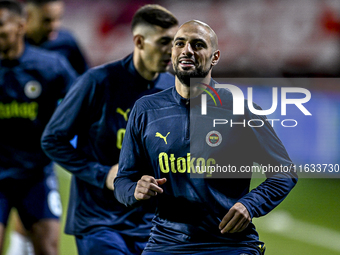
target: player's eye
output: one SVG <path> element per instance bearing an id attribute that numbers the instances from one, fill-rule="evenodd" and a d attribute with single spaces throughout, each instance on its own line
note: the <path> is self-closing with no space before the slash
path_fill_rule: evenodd
<path id="1" fill-rule="evenodd" d="M 206 46 L 202 43 L 196 43 L 195 46 L 195 48 L 203 48 Z"/>
<path id="2" fill-rule="evenodd" d="M 176 41 L 175 43 L 175 47 L 176 46 L 180 47 L 185 45 L 184 44 L 182 41 Z"/>

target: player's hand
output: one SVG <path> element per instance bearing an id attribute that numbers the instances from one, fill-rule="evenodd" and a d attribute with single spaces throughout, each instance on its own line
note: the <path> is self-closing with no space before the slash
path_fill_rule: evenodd
<path id="1" fill-rule="evenodd" d="M 164 184 L 167 181 L 166 178 L 159 179 L 155 179 L 154 177 L 146 175 L 144 175 L 137 183 L 137 185 L 135 189 L 134 196 L 137 200 L 145 200 L 149 199 L 154 196 L 155 196 L 159 193 L 163 193 L 163 189 L 159 186 Z"/>
<path id="2" fill-rule="evenodd" d="M 251 218 L 247 209 L 242 203 L 237 202 L 228 212 L 224 217 L 220 223 L 219 225 L 219 229 L 220 229 L 222 234 L 227 233 L 231 233 L 240 232 L 244 230 L 249 224 L 251 220 Z"/>
<path id="3" fill-rule="evenodd" d="M 106 187 L 111 190 L 114 190 L 114 180 L 117 175 L 118 169 L 118 163 L 111 167 L 111 168 L 107 176 L 106 181 Z"/>

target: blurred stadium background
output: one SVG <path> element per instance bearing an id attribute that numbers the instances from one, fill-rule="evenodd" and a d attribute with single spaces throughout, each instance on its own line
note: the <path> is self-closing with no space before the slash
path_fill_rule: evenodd
<path id="1" fill-rule="evenodd" d="M 296 118 L 299 124 L 294 128 L 284 128 L 278 125 L 275 129 L 286 147 L 293 161 L 298 164 L 340 164 L 340 78 L 340 0 L 259 0 L 255 1 L 241 0 L 211 0 L 191 1 L 187 0 L 157 1 L 138 0 L 133 1 L 123 0 L 66 0 L 66 10 L 63 25 L 74 32 L 92 66 L 119 59 L 130 53 L 133 47 L 130 29 L 130 21 L 135 11 L 143 4 L 156 3 L 164 6 L 174 13 L 181 23 L 191 19 L 198 19 L 207 23 L 215 30 L 219 38 L 219 47 L 222 55 L 221 60 L 214 70 L 213 76 L 224 78 L 265 78 L 254 91 L 255 96 L 260 95 L 255 102 L 266 109 L 270 108 L 271 96 L 271 87 L 275 85 L 304 87 L 311 91 L 312 99 L 304 106 L 311 111 L 312 116 L 305 116 L 297 109 L 287 109 L 291 114 L 283 119 Z M 340 172 L 321 176 L 313 173 L 300 179 L 297 185 L 284 202 L 270 214 L 262 218 L 254 220 L 262 241 L 266 243 L 268 255 L 331 255 L 340 254 Z M 58 168 L 64 216 L 67 208 L 70 176 L 67 172 Z M 74 238 L 61 233 L 60 255 L 76 254 Z M 253 188 L 263 180 L 262 175 L 252 181 Z M 280 83 L 273 82 L 272 78 L 279 79 Z"/>

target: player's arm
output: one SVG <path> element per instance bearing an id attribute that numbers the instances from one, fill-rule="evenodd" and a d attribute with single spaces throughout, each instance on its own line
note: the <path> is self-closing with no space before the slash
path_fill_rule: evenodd
<path id="1" fill-rule="evenodd" d="M 232 206 L 232 207 L 223 218 L 219 225 L 219 229 L 220 229 L 222 234 L 227 233 L 231 233 L 240 232 L 246 229 L 246 228 L 249 224 L 251 220 L 250 214 L 249 213 L 247 209 L 242 203 L 238 202 L 236 204 Z"/>
<path id="2" fill-rule="evenodd" d="M 115 178 L 116 178 L 118 170 L 118 163 L 111 167 L 111 168 L 108 173 L 106 180 L 106 187 L 111 190 L 115 190 L 114 189 L 113 183 Z"/>
<path id="3" fill-rule="evenodd" d="M 249 213 L 251 218 L 263 216 L 268 213 L 280 204 L 297 183 L 298 177 L 292 166 L 294 165 L 281 141 L 268 121 L 265 121 L 266 116 L 260 116 L 252 114 L 248 108 L 248 119 L 262 119 L 265 124 L 259 128 L 251 128 L 254 135 L 254 143 L 257 144 L 254 148 L 254 162 L 265 165 L 280 166 L 290 171 L 281 171 L 273 173 L 266 173 L 267 179 L 256 188 L 254 189 L 238 201 L 246 207 Z M 254 105 L 256 108 L 261 109 L 258 105 Z"/>
<path id="4" fill-rule="evenodd" d="M 95 80 L 90 73 L 86 73 L 78 79 L 68 92 L 67 94 L 52 116 L 43 133 L 41 141 L 42 148 L 51 159 L 79 178 L 93 185 L 101 188 L 105 187 L 106 182 L 106 178 L 111 167 L 99 164 L 98 162 L 90 161 L 82 150 L 73 147 L 70 142 L 73 137 L 83 131 L 87 132 L 90 125 L 88 121 L 93 111 L 93 105 L 95 89 Z"/>
<path id="5" fill-rule="evenodd" d="M 219 228 L 222 233 L 232 233 L 244 231 L 253 217 L 259 217 L 268 213 L 281 203 L 295 185 L 297 181 L 297 175 L 292 171 L 287 171 L 289 172 L 281 173 L 267 174 L 267 178 L 264 182 L 240 199 L 226 214 L 220 223 Z M 293 165 L 282 143 L 269 123 L 265 121 L 266 117 L 254 115 L 248 111 L 247 114 L 249 119 L 262 119 L 265 124 L 262 128 L 252 128 L 254 140 L 248 142 L 254 146 L 254 161 L 259 163 L 270 164 L 273 166 L 280 165 L 288 167 Z M 258 109 L 262 109 L 258 106 L 254 105 Z"/>
<path id="6" fill-rule="evenodd" d="M 142 137 L 141 130 L 144 122 L 143 119 L 143 113 L 139 114 L 138 107 L 138 101 L 137 101 L 130 114 L 127 125 L 119 160 L 119 168 L 117 176 L 114 181 L 114 194 L 118 201 L 127 206 L 138 206 L 143 200 L 147 200 L 156 195 L 163 192 L 162 188 L 160 186 L 167 180 L 163 179 L 158 180 L 152 177 L 151 167 L 146 159 L 147 157 L 141 137 Z"/>

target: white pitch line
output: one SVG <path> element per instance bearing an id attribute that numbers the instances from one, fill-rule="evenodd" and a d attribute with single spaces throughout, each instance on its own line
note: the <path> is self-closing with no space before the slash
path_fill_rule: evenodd
<path id="1" fill-rule="evenodd" d="M 340 232 L 320 226 L 295 219 L 288 213 L 284 211 L 274 211 L 263 217 L 264 218 L 255 219 L 255 225 L 259 226 L 259 228 L 267 232 L 274 233 L 294 240 L 298 240 L 310 244 L 315 245 L 331 250 L 338 252 L 340 251 Z"/>

